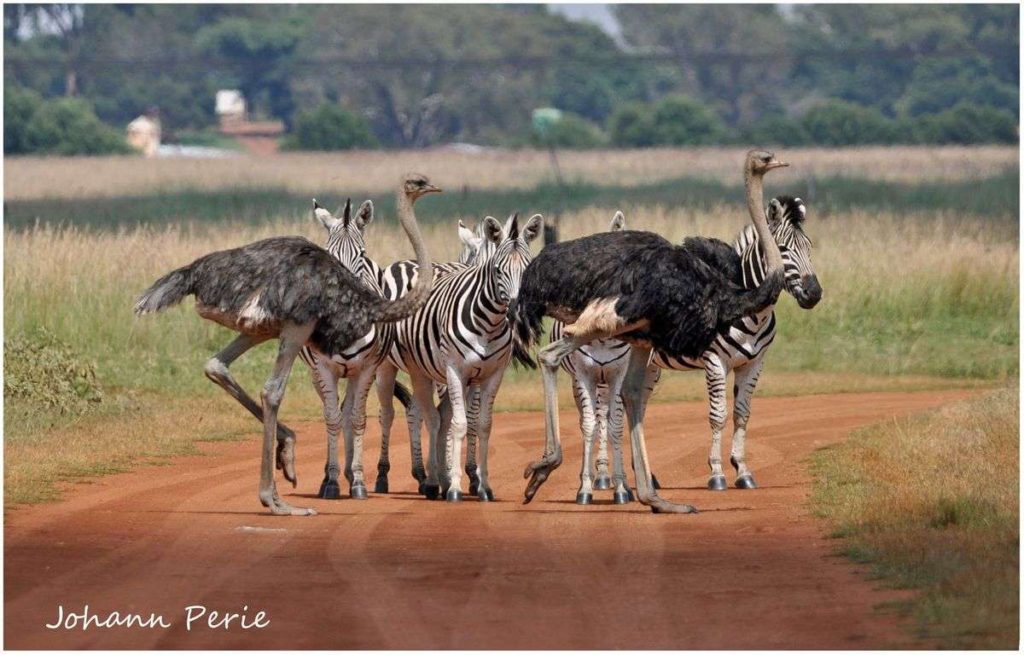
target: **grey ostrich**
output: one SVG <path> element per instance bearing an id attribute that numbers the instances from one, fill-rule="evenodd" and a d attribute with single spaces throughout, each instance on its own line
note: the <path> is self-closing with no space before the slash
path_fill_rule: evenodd
<path id="1" fill-rule="evenodd" d="M 677 247 L 655 233 L 636 231 L 607 232 L 547 246 L 532 262 L 523 275 L 519 296 L 511 312 L 517 338 L 527 347 L 539 340 L 544 315 L 566 322 L 565 335 L 539 352 L 546 401 L 546 444 L 543 458 L 527 466 L 523 476 L 530 479 L 524 494 L 527 503 L 562 460 L 558 418 L 557 371 L 565 356 L 596 340 L 617 337 L 631 344 L 629 362 L 622 392 L 629 428 L 638 499 L 655 512 L 695 513 L 693 506 L 671 503 L 659 497 L 652 483 L 643 430 L 645 375 L 653 348 L 674 356 L 699 357 L 723 328 L 739 317 L 760 311 L 775 302 L 783 286 L 782 260 L 778 245 L 772 237 L 763 209 L 763 177 L 769 170 L 788 165 L 777 160 L 772 152 L 753 150 L 747 153 L 744 168 L 748 209 L 768 261 L 765 282 L 755 289 L 745 290 L 709 265 L 685 245 Z"/>
<path id="2" fill-rule="evenodd" d="M 274 441 L 278 433 L 277 417 L 293 362 L 305 344 L 326 359 L 345 351 L 377 323 L 393 323 L 411 315 L 423 305 L 432 290 L 432 276 L 422 276 L 408 294 L 392 302 L 380 297 L 326 250 L 301 237 L 281 237 L 262 240 L 242 247 L 211 253 L 160 278 L 141 295 L 133 310 L 139 315 L 157 311 L 176 304 L 189 295 L 195 295 L 198 315 L 241 333 L 237 338 L 207 363 L 205 373 L 263 422 L 264 430 L 259 499 L 275 515 L 315 515 L 313 509 L 295 508 L 281 500 L 274 481 Z M 262 411 L 229 374 L 228 366 L 252 347 L 275 337 L 280 343 L 274 368 L 262 391 Z M 424 194 L 441 191 L 420 174 L 407 174 L 398 193 L 398 217 L 414 249 L 420 266 L 429 269 L 430 261 L 413 212 L 413 203 Z M 294 449 L 278 449 L 278 464 L 294 484 Z"/>

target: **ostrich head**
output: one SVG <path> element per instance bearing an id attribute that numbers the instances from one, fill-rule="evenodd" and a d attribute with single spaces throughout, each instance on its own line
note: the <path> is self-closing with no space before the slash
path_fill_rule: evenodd
<path id="1" fill-rule="evenodd" d="M 745 174 L 748 176 L 762 176 L 772 169 L 789 166 L 790 164 L 777 160 L 773 152 L 755 149 L 748 152 L 745 167 Z"/>
<path id="2" fill-rule="evenodd" d="M 325 248 L 341 262 L 346 268 L 354 273 L 359 274 L 364 261 L 365 252 L 364 229 L 373 219 L 373 203 L 369 200 L 363 202 L 353 218 L 351 198 L 348 198 L 343 209 L 338 210 L 342 218 L 336 217 L 314 200 L 313 214 L 329 232 Z"/>
<path id="3" fill-rule="evenodd" d="M 487 216 L 482 223 L 483 236 L 494 248 L 493 255 L 480 257 L 479 251 L 474 265 L 492 267 L 498 300 L 504 304 L 510 303 L 518 297 L 522 275 L 532 259 L 532 255 L 529 245 L 543 230 L 543 217 L 539 214 L 533 215 L 522 228 L 519 227 L 518 214 L 512 214 L 504 227 L 493 217 Z"/>
<path id="4" fill-rule="evenodd" d="M 811 309 L 821 300 L 823 292 L 813 268 L 810 255 L 812 243 L 804 232 L 803 227 L 806 217 L 806 207 L 801 199 L 788 196 L 777 196 L 770 201 L 766 214 L 770 230 L 779 248 L 783 263 L 784 276 L 787 290 L 797 301 L 801 308 Z"/>
<path id="5" fill-rule="evenodd" d="M 441 189 L 431 184 L 427 177 L 421 174 L 415 173 L 410 173 L 405 176 L 403 184 L 403 194 L 413 203 L 422 196 L 430 193 L 441 192 Z"/>

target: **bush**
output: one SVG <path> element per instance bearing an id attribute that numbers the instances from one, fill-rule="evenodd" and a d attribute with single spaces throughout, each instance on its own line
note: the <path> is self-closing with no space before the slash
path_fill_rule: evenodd
<path id="1" fill-rule="evenodd" d="M 812 109 L 804 116 L 802 123 L 811 141 L 816 145 L 831 145 L 835 146 L 891 143 L 897 140 L 898 136 L 895 124 L 876 109 L 865 107 L 839 100 L 831 100 Z"/>
<path id="2" fill-rule="evenodd" d="M 24 152 L 63 155 L 93 155 L 130 153 L 134 152 L 120 132 L 101 122 L 86 101 L 76 98 L 61 98 L 41 103 L 19 137 L 25 148 Z"/>
<path id="3" fill-rule="evenodd" d="M 622 107 L 614 112 L 611 116 L 608 123 L 611 140 L 616 146 L 633 147 L 646 147 L 656 145 L 657 141 L 657 136 L 655 132 L 653 113 L 649 106 L 638 103 L 632 103 Z"/>
<path id="4" fill-rule="evenodd" d="M 369 123 L 362 117 L 335 104 L 326 103 L 313 110 L 301 113 L 296 119 L 294 132 L 283 144 L 284 149 L 298 150 L 327 151 L 377 147 L 378 143 L 370 128 Z"/>
<path id="5" fill-rule="evenodd" d="M 560 120 L 552 123 L 543 137 L 535 131 L 531 134 L 534 145 L 576 149 L 584 149 L 601 147 L 607 145 L 608 139 L 599 127 L 580 116 L 569 112 L 562 112 Z"/>
<path id="6" fill-rule="evenodd" d="M 755 143 L 765 145 L 798 146 L 808 144 L 809 138 L 806 130 L 801 122 L 781 115 L 776 115 L 763 118 L 744 130 L 745 140 L 749 143 Z"/>
<path id="7" fill-rule="evenodd" d="M 664 145 L 707 145 L 723 143 L 727 138 L 726 128 L 716 113 L 700 102 L 681 96 L 670 96 L 663 99 L 655 106 L 653 120 L 657 143 Z"/>
<path id="8" fill-rule="evenodd" d="M 96 377 L 94 365 L 85 361 L 65 343 L 47 331 L 43 330 L 31 335 L 19 335 L 4 341 L 4 360 L 5 364 L 4 385 L 5 400 L 22 400 L 33 405 L 57 409 L 62 413 L 78 413 L 90 404 L 102 401 L 102 392 Z"/>
<path id="9" fill-rule="evenodd" d="M 1018 143 L 1018 123 L 1011 112 L 990 107 L 980 106 L 965 102 L 962 102 L 951 109 L 940 113 L 920 117 L 913 126 L 913 135 L 920 143 L 939 144 L 1013 143 Z"/>
<path id="10" fill-rule="evenodd" d="M 38 111 L 43 103 L 42 98 L 35 92 L 27 89 L 11 87 L 5 90 L 4 105 L 4 154 L 21 154 L 29 152 L 30 148 L 26 135 L 26 129 L 31 119 Z"/>

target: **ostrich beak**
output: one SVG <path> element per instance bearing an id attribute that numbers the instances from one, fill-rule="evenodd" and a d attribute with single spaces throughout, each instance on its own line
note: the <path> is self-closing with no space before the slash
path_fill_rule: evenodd
<path id="1" fill-rule="evenodd" d="M 430 193 L 438 193 L 442 192 L 442 189 L 431 184 L 427 184 L 427 185 L 423 187 L 423 194 Z"/>
<path id="2" fill-rule="evenodd" d="M 788 163 L 773 159 L 773 160 L 766 164 L 765 167 L 766 171 L 771 170 L 777 168 L 788 167 L 790 163 Z"/>

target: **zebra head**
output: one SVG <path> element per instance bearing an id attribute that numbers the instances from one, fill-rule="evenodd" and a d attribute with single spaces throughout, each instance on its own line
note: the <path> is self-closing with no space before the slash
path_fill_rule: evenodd
<path id="1" fill-rule="evenodd" d="M 475 265 L 492 267 L 495 283 L 496 299 L 503 304 L 508 304 L 517 298 L 523 273 L 533 258 L 529 245 L 543 230 L 543 217 L 539 214 L 533 215 L 521 229 L 519 225 L 517 213 L 509 217 L 504 228 L 495 218 L 487 216 L 481 224 L 484 238 L 493 248 L 493 255 L 480 257 L 485 251 L 480 249 Z"/>
<path id="2" fill-rule="evenodd" d="M 352 205 L 350 197 L 346 202 L 343 210 L 339 210 L 342 218 L 337 218 L 321 206 L 314 200 L 314 215 L 328 231 L 326 249 L 333 255 L 349 270 L 359 276 L 365 265 L 365 244 L 363 234 L 365 228 L 373 219 L 373 202 L 368 200 L 361 204 L 354 218 L 352 214 Z"/>
<path id="3" fill-rule="evenodd" d="M 800 307 L 811 310 L 821 299 L 823 292 L 813 268 L 810 256 L 812 243 L 803 230 L 803 224 L 806 218 L 806 207 L 801 199 L 788 196 L 780 196 L 772 199 L 766 212 L 770 229 L 780 249 L 787 291 L 796 299 Z"/>

